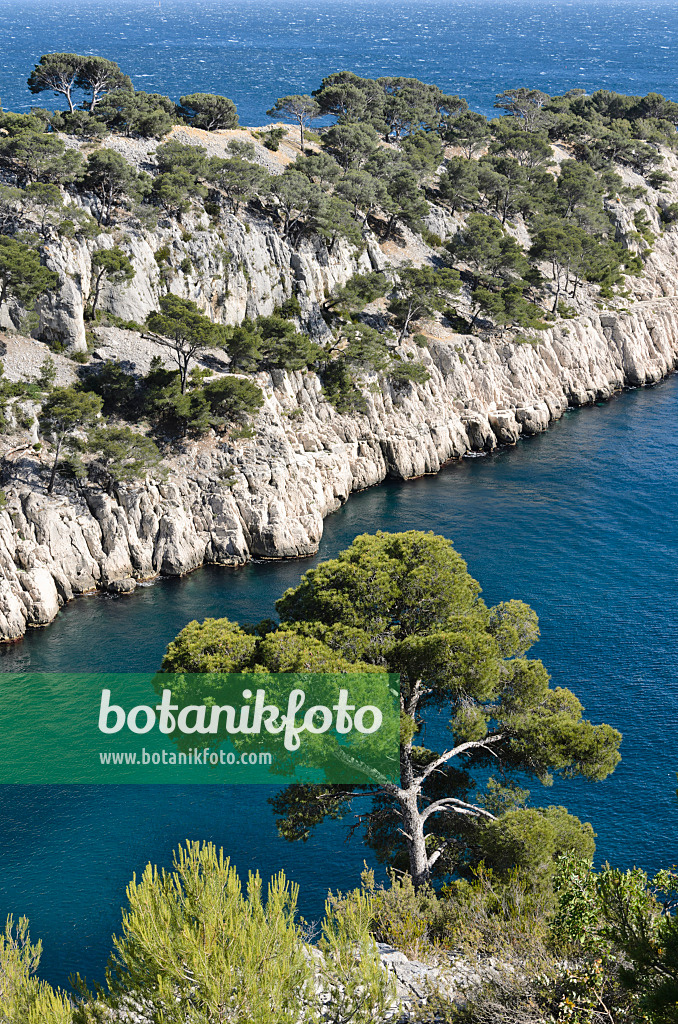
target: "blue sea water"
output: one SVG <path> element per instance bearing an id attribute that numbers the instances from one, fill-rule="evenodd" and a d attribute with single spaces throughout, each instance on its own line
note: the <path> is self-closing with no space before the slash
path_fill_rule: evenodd
<path id="1" fill-rule="evenodd" d="M 638 863 L 649 871 L 675 862 L 678 803 L 675 796 L 677 669 L 678 483 L 678 375 L 651 389 L 627 392 L 604 405 L 568 413 L 550 432 L 484 458 L 462 460 L 433 477 L 387 485 L 357 494 L 327 521 L 319 558 L 329 557 L 346 547 L 359 532 L 427 528 L 452 538 L 491 603 L 516 596 L 530 603 L 540 615 L 542 639 L 532 653 L 542 658 L 556 683 L 574 689 L 594 722 L 607 721 L 624 732 L 622 764 L 604 783 L 565 782 L 532 792 L 536 804 L 562 803 L 593 824 L 598 835 L 598 858 L 622 865 Z M 364 857 L 374 860 L 356 838 L 347 844 L 341 825 L 321 827 L 306 844 L 289 845 L 276 836 L 266 787 L 6 787 L 0 787 L 0 913 L 28 914 L 35 934 L 44 940 L 44 976 L 62 983 L 75 968 L 100 976 L 119 917 L 126 882 L 150 860 L 168 865 L 173 847 L 185 839 L 210 839 L 224 848 L 243 872 L 257 867 L 265 877 L 282 867 L 301 884 L 301 907 L 307 918 L 319 917 L 328 885 L 345 889 L 358 881 Z M 317 560 L 252 563 L 238 570 L 209 567 L 182 579 L 164 580 L 124 598 L 88 596 L 68 605 L 48 629 L 30 632 L 24 642 L 0 650 L 0 671 L 146 670 L 157 665 L 167 643 L 189 619 L 213 615 L 254 622 L 273 612 L 274 600 Z"/>
<path id="2" fill-rule="evenodd" d="M 224 93 L 235 101 L 243 124 L 267 124 L 266 111 L 280 95 L 312 91 L 332 71 L 348 69 L 365 76 L 402 75 L 417 77 L 466 97 L 473 108 L 491 113 L 496 92 L 521 84 L 556 94 L 577 86 L 591 92 L 597 87 L 638 94 L 656 91 L 677 100 L 676 47 L 678 28 L 674 4 L 668 0 L 475 0 L 338 0 L 326 4 L 305 0 L 115 0 L 0 0 L 0 94 L 5 110 L 27 110 L 31 105 L 62 106 L 50 94 L 30 95 L 25 80 L 43 52 L 96 53 L 117 61 L 138 88 L 177 97 L 196 91 Z"/>
<path id="3" fill-rule="evenodd" d="M 570 413 L 547 434 L 486 458 L 461 461 L 434 478 L 387 485 L 358 495 L 328 520 L 319 557 L 332 556 L 364 530 L 426 528 L 451 536 L 491 603 L 511 596 L 527 600 L 540 614 L 543 638 L 537 649 L 557 683 L 574 688 L 594 721 L 608 721 L 624 732 L 623 762 L 611 778 L 598 786 L 570 782 L 533 795 L 538 803 L 561 802 L 596 826 L 599 858 L 652 869 L 676 861 L 675 735 L 678 688 L 676 620 L 678 449 L 678 377 L 650 390 L 629 392 L 600 407 Z M 6 110 L 60 104 L 51 97 L 31 97 L 24 80 L 41 53 L 58 50 L 100 53 L 118 61 L 139 88 L 178 96 L 193 91 L 220 91 L 236 100 L 243 123 L 266 124 L 265 111 L 280 94 L 313 90 L 326 72 L 346 68 L 364 75 L 410 74 L 466 96 L 472 106 L 490 113 L 495 92 L 521 83 L 556 93 L 575 87 L 661 93 L 678 100 L 675 8 L 672 3 L 496 0 L 340 0 L 323 6 L 302 0 L 272 3 L 243 0 L 118 0 L 114 6 L 95 0 L 0 0 L 0 95 Z M 257 867 L 265 877 L 282 867 L 302 885 L 301 906 L 307 917 L 319 917 L 328 885 L 345 888 L 356 883 L 366 852 L 357 840 L 347 845 L 340 825 L 323 827 L 304 845 L 287 846 L 276 835 L 265 787 L 4 787 L 0 788 L 0 913 L 26 914 L 45 947 L 42 975 L 63 984 L 74 969 L 101 978 L 129 878 L 150 860 L 169 865 L 172 849 L 183 839 L 210 839 L 223 846 L 243 871 Z M 0 671 L 146 670 L 157 665 L 167 643 L 188 620 L 216 614 L 251 622 L 273 612 L 274 599 L 314 562 L 250 563 L 239 571 L 210 567 L 183 579 L 159 581 L 127 598 L 91 597 L 69 604 L 51 626 L 0 652 Z"/>

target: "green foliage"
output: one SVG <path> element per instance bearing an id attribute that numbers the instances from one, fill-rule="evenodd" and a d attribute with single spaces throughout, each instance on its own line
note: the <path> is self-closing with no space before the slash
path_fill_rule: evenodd
<path id="1" fill-rule="evenodd" d="M 672 179 L 671 175 L 662 170 L 654 170 L 647 175 L 647 180 L 651 187 L 661 191 L 664 185 L 668 184 Z"/>
<path id="2" fill-rule="evenodd" d="M 235 104 L 231 100 L 223 96 L 205 93 L 196 93 L 181 97 L 178 112 L 186 121 L 194 127 L 210 131 L 238 128 L 239 123 Z"/>
<path id="3" fill-rule="evenodd" d="M 224 344 L 226 335 L 223 326 L 214 323 L 200 311 L 194 302 L 169 293 L 159 299 L 160 310 L 149 313 L 146 323 L 154 338 L 170 350 L 179 370 L 181 393 L 185 393 L 187 385 L 189 368 L 200 350 Z"/>
<path id="4" fill-rule="evenodd" d="M 89 475 L 100 481 L 109 492 L 114 484 L 141 479 L 158 466 L 162 456 L 153 440 L 127 427 L 102 426 L 89 433 L 85 450 L 95 458 L 89 467 Z"/>
<path id="5" fill-rule="evenodd" d="M 546 329 L 548 325 L 543 319 L 544 315 L 541 309 L 524 298 L 525 282 L 515 281 L 496 291 L 481 286 L 475 288 L 472 294 L 473 313 L 472 326 L 481 312 L 501 328 L 510 325 L 541 330 Z"/>
<path id="6" fill-rule="evenodd" d="M 320 88 L 314 92 L 322 113 L 336 115 L 340 124 L 360 123 L 368 125 L 388 139 L 400 140 L 423 129 L 440 131 L 466 107 L 465 101 L 456 96 L 445 95 L 437 86 L 429 85 L 412 78 L 386 76 L 375 80 L 361 78 L 350 72 L 337 72 L 324 78 Z"/>
<path id="7" fill-rule="evenodd" d="M 104 362 L 96 369 L 88 370 L 82 379 L 81 385 L 84 390 L 96 393 L 102 400 L 102 410 L 105 415 L 117 414 L 125 418 L 132 418 L 137 404 L 137 386 L 134 376 L 126 372 L 117 361 L 108 360 Z"/>
<path id="8" fill-rule="evenodd" d="M 202 146 L 184 144 L 172 139 L 157 148 L 155 155 L 159 171 L 163 173 L 172 173 L 178 170 L 184 170 L 195 176 L 201 176 L 206 173 L 208 166 L 206 149 Z"/>
<path id="9" fill-rule="evenodd" d="M 342 168 L 334 157 L 325 152 L 320 152 L 298 157 L 294 163 L 294 170 L 308 177 L 311 181 L 316 182 L 324 187 L 336 185 L 342 177 Z"/>
<path id="10" fill-rule="evenodd" d="M 366 869 L 362 876 L 363 889 L 371 895 L 373 912 L 371 927 L 372 933 L 377 941 L 386 943 L 404 951 L 411 959 L 422 959 L 439 943 L 444 930 L 443 915 L 443 903 L 429 883 L 415 888 L 409 875 L 399 875 L 394 872 L 389 873 L 390 886 L 376 887 L 373 872 Z M 339 910 L 342 904 L 337 900 Z"/>
<path id="11" fill-rule="evenodd" d="M 367 412 L 367 404 L 364 396 L 356 384 L 355 378 L 347 359 L 337 359 L 328 363 L 320 373 L 324 395 L 339 413 L 349 413 L 358 414 Z"/>
<path id="12" fill-rule="evenodd" d="M 62 95 L 67 100 L 70 112 L 74 113 L 73 90 L 78 89 L 89 95 L 89 110 L 93 111 L 102 96 L 112 90 L 133 88 L 128 76 L 122 73 L 118 65 L 114 62 L 98 56 L 82 56 L 71 53 L 53 53 L 42 56 L 29 77 L 28 84 L 30 91 L 35 94 L 50 91 L 57 95 Z"/>
<path id="13" fill-rule="evenodd" d="M 491 130 L 486 118 L 481 114 L 467 110 L 450 120 L 443 133 L 443 140 L 449 144 L 460 148 L 464 157 L 469 161 L 489 143 Z"/>
<path id="14" fill-rule="evenodd" d="M 580 282 L 586 280 L 601 283 L 601 294 L 611 294 L 611 288 L 622 279 L 622 267 L 627 267 L 634 273 L 634 258 L 625 252 L 614 242 L 600 242 L 575 224 L 546 217 L 538 226 L 529 253 L 532 258 L 549 264 L 554 285 L 553 313 L 557 310 L 562 288 L 573 284 L 573 297 Z"/>
<path id="15" fill-rule="evenodd" d="M 370 125 L 345 123 L 333 126 L 326 131 L 323 136 L 323 149 L 346 171 L 362 167 L 377 148 L 379 141 L 377 133 Z"/>
<path id="16" fill-rule="evenodd" d="M 520 808 L 508 811 L 496 820 L 486 823 L 479 833 L 478 840 L 485 863 L 500 873 L 505 873 L 516 867 L 530 872 L 533 877 L 552 871 L 556 860 L 565 853 L 586 859 L 592 858 L 595 848 L 593 827 L 588 823 L 582 823 L 562 807 L 537 808 Z"/>
<path id="17" fill-rule="evenodd" d="M 211 420 L 209 406 L 201 388 L 193 388 L 191 379 L 182 391 L 180 371 L 176 370 L 167 370 L 159 361 L 154 364 L 140 383 L 140 403 L 139 412 L 148 419 L 158 433 L 174 437 L 190 435 L 201 436 L 211 427 Z"/>
<path id="18" fill-rule="evenodd" d="M 238 371 L 284 369 L 289 371 L 303 370 L 315 364 L 323 351 L 306 334 L 299 332 L 291 321 L 275 314 L 268 317 L 259 317 L 254 321 L 246 320 L 240 325 L 229 329 L 223 345 L 231 360 L 231 370 Z"/>
<path id="19" fill-rule="evenodd" d="M 165 210 L 169 215 L 181 220 L 181 215 L 190 208 L 193 200 L 205 198 L 208 194 L 206 187 L 199 182 L 196 176 L 186 169 L 180 168 L 172 172 L 163 172 L 153 179 L 151 191 L 151 201 Z"/>
<path id="20" fill-rule="evenodd" d="M 84 188 L 95 196 L 98 208 L 97 220 L 100 225 L 104 219 L 109 222 L 113 209 L 119 206 L 126 200 L 138 200 L 146 193 L 148 176 L 135 171 L 119 153 L 109 149 L 94 152 L 89 156 L 83 182 Z"/>
<path id="21" fill-rule="evenodd" d="M 406 167 L 395 169 L 385 183 L 388 196 L 386 203 L 386 208 L 390 215 L 386 225 L 385 238 L 389 238 L 396 223 L 401 222 L 414 231 L 421 231 L 423 224 L 423 219 L 428 213 L 430 209 L 421 191 L 419 180 L 415 172 Z"/>
<path id="22" fill-rule="evenodd" d="M 506 90 L 496 96 L 495 108 L 506 110 L 508 115 L 519 121 L 526 132 L 531 133 L 539 130 L 547 121 L 542 111 L 543 106 L 550 98 L 547 94 L 539 90 L 521 87 Z"/>
<path id="23" fill-rule="evenodd" d="M 11 237 L 0 235 L 0 307 L 11 296 L 25 306 L 31 306 L 39 296 L 50 289 L 56 288 L 59 281 L 58 275 L 41 264 L 39 253 L 34 249 Z"/>
<path id="24" fill-rule="evenodd" d="M 330 1003 L 325 1013 L 337 1024 L 369 1024 L 381 1020 L 394 1003 L 394 986 L 386 978 L 370 928 L 374 913 L 374 902 L 372 894 L 364 890 L 355 890 L 344 897 L 340 894 L 327 898 L 318 949 L 322 955 L 319 986 Z"/>
<path id="25" fill-rule="evenodd" d="M 278 151 L 280 143 L 287 134 L 287 130 L 279 126 L 271 128 L 263 134 L 264 146 L 271 151 Z"/>
<path id="26" fill-rule="evenodd" d="M 491 122 L 493 140 L 489 148 L 490 154 L 497 154 L 507 156 L 517 160 L 522 167 L 532 168 L 553 164 L 553 155 L 551 145 L 546 137 L 534 131 L 530 132 L 522 128 L 511 118 L 506 118 Z"/>
<path id="27" fill-rule="evenodd" d="M 97 106 L 96 117 L 111 131 L 122 134 L 127 137 L 162 138 L 176 122 L 176 105 L 167 97 L 160 94 L 143 92 L 130 89 L 122 89 L 109 92 Z"/>
<path id="28" fill-rule="evenodd" d="M 379 207 L 385 208 L 389 201 L 388 194 L 384 182 L 374 175 L 365 170 L 359 169 L 351 169 L 339 180 L 336 186 L 336 194 L 353 206 L 353 216 L 357 219 L 359 212 L 363 213 L 365 224 L 373 209 Z"/>
<path id="29" fill-rule="evenodd" d="M 646 243 L 646 247 L 650 247 L 654 244 L 656 237 L 651 229 L 651 223 L 645 210 L 639 210 L 634 213 L 633 222 L 640 239 Z"/>
<path id="30" fill-rule="evenodd" d="M 209 174 L 209 164 L 204 146 L 185 145 L 171 139 L 156 149 L 156 159 L 160 173 L 153 179 L 150 197 L 152 202 L 166 210 L 171 215 L 180 219 L 183 212 L 189 209 L 193 200 L 204 200 L 209 192 L 201 180 Z"/>
<path id="31" fill-rule="evenodd" d="M 447 245 L 447 249 L 454 262 L 461 261 L 474 268 L 476 279 L 500 279 L 509 280 L 529 274 L 530 265 L 521 247 L 514 238 L 507 234 L 496 219 L 479 213 L 471 213 L 462 228 Z"/>
<path id="32" fill-rule="evenodd" d="M 301 149 L 304 150 L 304 128 L 320 116 L 320 108 L 317 102 L 309 95 L 305 94 L 301 95 L 296 94 L 278 98 L 272 108 L 267 112 L 267 116 L 277 119 L 289 120 L 299 125 L 300 131 Z"/>
<path id="33" fill-rule="evenodd" d="M 263 405 L 264 397 L 260 388 L 250 380 L 227 376 L 206 384 L 203 391 L 211 410 L 215 422 L 223 422 L 235 423 L 242 422 L 249 415 L 254 415 Z"/>
<path id="34" fill-rule="evenodd" d="M 662 224 L 671 225 L 678 220 L 678 202 L 659 207 L 659 213 Z"/>
<path id="35" fill-rule="evenodd" d="M 80 391 L 74 387 L 54 387 L 43 402 L 38 420 L 42 436 L 53 445 L 54 457 L 47 492 L 52 493 L 60 460 L 63 453 L 76 453 L 81 447 L 79 435 L 89 430 L 97 420 L 102 408 L 102 401 L 99 396 L 91 392 Z"/>
<path id="36" fill-rule="evenodd" d="M 260 336 L 258 364 L 261 369 L 269 370 L 274 369 L 303 370 L 313 365 L 319 357 L 321 350 L 307 335 L 298 331 L 290 321 L 274 315 L 269 317 L 259 317 L 255 323 L 255 331 Z"/>
<path id="37" fill-rule="evenodd" d="M 449 303 L 451 297 L 457 294 L 460 288 L 460 278 L 458 272 L 452 269 L 436 269 L 424 266 L 420 268 L 405 268 L 399 271 L 399 279 L 388 307 L 400 329 L 401 342 L 408 332 L 411 322 L 431 316 L 434 311 L 442 311 Z"/>
<path id="38" fill-rule="evenodd" d="M 43 125 L 38 122 L 25 123 L 15 120 L 20 115 L 14 115 L 6 130 L 8 134 L 0 140 L 0 165 L 14 175 L 21 186 L 36 180 L 74 185 L 82 176 L 83 159 L 78 152 L 67 148 L 63 140 L 52 134 L 45 133 Z M 8 121 L 8 114 L 3 119 L 6 127 Z"/>
<path id="39" fill-rule="evenodd" d="M 40 232 L 44 238 L 48 236 L 49 230 L 53 225 L 56 218 L 57 211 L 63 209 L 63 200 L 60 187 L 54 183 L 32 182 L 26 188 L 21 196 L 23 208 L 37 215 L 39 222 Z M 48 227 L 48 221 L 52 222 Z"/>
<path id="40" fill-rule="evenodd" d="M 323 305 L 326 310 L 334 310 L 342 314 L 349 314 L 361 312 L 367 305 L 385 294 L 390 289 L 391 285 L 384 273 L 380 271 L 375 271 L 364 274 L 355 274 L 342 286 L 336 286 Z"/>
<path id="41" fill-rule="evenodd" d="M 437 171 L 443 161 L 444 153 L 443 146 L 438 136 L 434 133 L 419 130 L 405 137 L 400 148 L 405 156 L 409 167 L 423 177 L 432 175 Z"/>
<path id="42" fill-rule="evenodd" d="M 297 888 L 280 874 L 271 881 L 265 895 L 259 875 L 250 875 L 245 894 L 234 868 L 211 844 L 189 843 L 176 851 L 172 873 L 148 865 L 139 881 L 133 880 L 127 888 L 128 908 L 123 910 L 122 934 L 114 938 L 114 950 L 108 972 L 109 1003 L 121 1005 L 128 993 L 142 990 L 147 1007 L 169 1024 L 193 1020 L 218 1020 L 227 1014 L 235 1023 L 264 1024 L 273 1017 L 282 1024 L 296 1024 L 300 1003 L 313 1001 L 312 977 L 299 926 L 295 921 Z"/>
<path id="43" fill-rule="evenodd" d="M 294 164 L 282 174 L 271 179 L 271 190 L 277 201 L 277 213 L 282 223 L 284 235 L 292 239 L 297 245 L 304 234 L 315 234 L 324 239 L 331 253 L 338 238 L 344 238 L 354 246 L 362 244 L 362 233 L 355 220 L 350 205 L 337 196 L 327 194 L 321 186 L 295 169 Z"/>
<path id="44" fill-rule="evenodd" d="M 3 1024 L 71 1024 L 72 1014 L 70 1002 L 64 994 L 39 981 L 35 976 L 41 958 L 42 948 L 39 940 L 35 944 L 31 942 L 28 927 L 28 919 L 21 917 L 16 925 L 10 915 L 6 922 L 4 933 L 0 935 L 0 991 L 2 998 L 2 1010 Z"/>
<path id="45" fill-rule="evenodd" d="M 208 176 L 214 197 L 218 202 L 227 201 L 233 213 L 237 212 L 241 203 L 246 203 L 255 196 L 265 196 L 270 189 L 270 175 L 264 168 L 257 164 L 241 158 L 224 159 L 213 157 L 209 163 Z"/>
<path id="46" fill-rule="evenodd" d="M 479 587 L 449 542 L 433 535 L 414 532 L 358 537 L 347 551 L 307 572 L 298 587 L 285 594 L 276 605 L 284 626 L 333 647 L 337 652 L 381 665 L 400 673 L 403 708 L 417 732 L 432 709 L 444 710 L 453 734 L 439 755 L 406 739 L 401 746 L 404 779 L 413 779 L 401 795 L 393 791 L 375 792 L 372 810 L 360 809 L 368 843 L 387 861 L 398 864 L 406 851 L 415 885 L 425 881 L 435 864 L 448 870 L 453 863 L 462 864 L 479 844 L 484 826 L 481 819 L 493 819 L 477 800 L 490 748 L 509 781 L 522 772 L 548 785 L 553 773 L 603 779 L 617 765 L 620 735 L 608 726 L 594 726 L 583 719 L 581 705 L 570 691 L 552 688 L 542 663 L 525 659 L 524 653 L 538 634 L 534 612 L 512 601 L 490 611 L 479 598 Z M 273 800 L 283 835 L 291 839 L 305 835 L 311 826 L 346 803 L 346 795 L 312 787 L 302 787 L 310 804 L 305 809 L 298 786 L 294 794 L 284 792 Z M 574 826 L 550 820 L 557 834 Z M 401 836 L 421 829 L 421 842 Z M 421 794 L 423 811 L 414 811 Z M 425 840 L 424 820 L 430 830 Z"/>
<path id="47" fill-rule="evenodd" d="M 396 358 L 391 364 L 388 371 L 388 378 L 393 388 L 397 392 L 401 392 L 407 390 L 414 384 L 421 385 L 430 379 L 430 374 L 423 365 L 417 362 L 406 362 Z"/>
<path id="48" fill-rule="evenodd" d="M 91 261 L 93 288 L 90 312 L 93 319 L 95 316 L 101 289 L 104 280 L 108 280 L 109 283 L 123 286 L 130 283 L 135 275 L 135 270 L 131 259 L 117 245 L 109 249 L 99 249 L 92 254 Z"/>
<path id="49" fill-rule="evenodd" d="M 478 188 L 480 193 L 500 217 L 503 226 L 509 217 L 519 212 L 526 211 L 529 207 L 528 197 L 533 174 L 516 159 L 512 156 L 504 155 L 487 155 L 480 158 L 478 170 Z"/>
<path id="50" fill-rule="evenodd" d="M 241 424 L 258 411 L 264 401 L 261 389 L 250 380 L 225 375 L 202 385 L 205 370 L 189 374 L 186 389 L 182 392 L 179 372 L 165 368 L 159 359 L 155 359 L 146 375 L 138 379 L 123 370 L 117 363 L 108 361 L 95 370 L 89 369 L 83 376 L 81 386 L 83 390 L 95 393 L 101 400 L 104 413 L 132 421 L 147 419 L 157 431 L 168 435 L 203 434 L 211 427 L 224 430 L 227 424 Z M 144 436 L 130 431 L 128 436 L 122 430 L 120 438 L 128 437 L 130 454 L 136 459 L 145 459 L 150 469 L 154 468 L 156 449 L 154 444 L 146 445 Z M 117 443 L 117 437 L 109 432 L 97 434 L 96 442 L 110 438 Z M 126 476 L 117 475 L 114 479 L 121 480 Z"/>
<path id="51" fill-rule="evenodd" d="M 462 157 L 453 157 L 448 160 L 444 170 L 439 179 L 438 186 L 440 195 L 444 202 L 450 205 L 453 213 L 457 209 L 465 209 L 480 202 L 478 168 L 476 161 Z"/>
<path id="52" fill-rule="evenodd" d="M 301 313 L 301 307 L 298 299 L 296 295 L 292 294 L 277 308 L 275 312 L 285 319 L 289 319 L 294 317 L 298 317 Z"/>

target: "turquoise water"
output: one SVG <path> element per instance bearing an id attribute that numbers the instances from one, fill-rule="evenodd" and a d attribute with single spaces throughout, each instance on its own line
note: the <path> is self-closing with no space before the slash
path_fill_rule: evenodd
<path id="1" fill-rule="evenodd" d="M 481 584 L 488 603 L 515 596 L 528 601 L 540 614 L 543 639 L 536 649 L 558 683 L 575 689 L 593 721 L 608 721 L 624 732 L 622 765 L 602 784 L 566 783 L 533 794 L 538 803 L 562 802 L 595 825 L 599 858 L 652 869 L 676 861 L 675 734 L 678 690 L 676 615 L 678 456 L 678 376 L 654 388 L 627 392 L 604 405 L 568 413 L 550 432 L 484 458 L 462 460 L 435 477 L 386 485 L 356 495 L 327 521 L 319 558 L 334 555 L 362 531 L 428 528 L 452 538 Z M 319 916 L 327 885 L 345 888 L 357 882 L 365 851 L 336 827 L 319 829 L 308 843 L 290 846 L 277 838 L 263 787 L 165 787 L 6 787 L 0 789 L 0 915 L 26 913 L 45 946 L 44 975 L 62 983 L 75 968 L 100 976 L 129 877 L 149 860 L 168 864 L 172 848 L 184 838 L 206 838 L 224 846 L 242 870 L 256 866 L 265 876 L 282 867 L 302 885 L 302 908 L 309 917 Z M 163 580 L 126 598 L 88 597 L 69 604 L 48 629 L 31 632 L 23 643 L 0 650 L 0 670 L 141 670 L 157 665 L 166 644 L 190 618 L 218 614 L 250 622 L 272 613 L 274 599 L 316 560 L 252 563 L 238 570 L 210 567 L 178 580 Z"/>
<path id="2" fill-rule="evenodd" d="M 278 96 L 311 91 L 331 71 L 348 69 L 365 76 L 412 75 L 465 96 L 474 108 L 490 113 L 496 92 L 520 84 L 558 94 L 576 86 L 590 91 L 599 88 L 642 94 L 655 90 L 678 100 L 676 46 L 678 27 L 673 2 L 633 0 L 474 0 L 335 0 L 329 5 L 303 0 L 116 0 L 115 4 L 97 0 L 0 0 L 0 30 L 4 44 L 0 64 L 0 92 L 5 110 L 27 110 L 31 104 L 60 107 L 64 105 L 47 94 L 31 97 L 25 80 L 40 54 L 58 51 L 94 52 L 118 61 L 139 89 L 178 96 L 198 91 L 223 93 L 235 100 L 243 124 L 267 124 L 266 112 Z"/>

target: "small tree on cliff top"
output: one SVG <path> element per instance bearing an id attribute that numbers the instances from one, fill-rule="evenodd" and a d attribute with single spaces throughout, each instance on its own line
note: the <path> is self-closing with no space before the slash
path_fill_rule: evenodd
<path id="1" fill-rule="evenodd" d="M 199 351 L 224 343 L 226 335 L 223 326 L 212 322 L 208 317 L 201 313 L 195 303 L 170 293 L 161 297 L 159 301 L 160 310 L 150 313 L 145 323 L 152 333 L 151 338 L 171 351 L 180 373 L 181 394 L 185 394 L 190 366 Z"/>
<path id="2" fill-rule="evenodd" d="M 79 448 L 77 435 L 86 431 L 93 426 L 100 414 L 103 400 L 95 393 L 78 391 L 75 387 L 57 387 L 52 390 L 47 399 L 43 402 L 39 418 L 40 430 L 44 437 L 53 445 L 54 455 L 47 492 L 52 493 L 61 457 L 65 449 Z"/>
<path id="3" fill-rule="evenodd" d="M 300 142 L 302 153 L 304 149 L 304 127 L 321 116 L 321 110 L 317 101 L 305 93 L 304 95 L 291 95 L 283 97 L 277 99 L 273 107 L 267 112 L 267 116 L 274 118 L 281 118 L 298 123 L 300 130 Z"/>
<path id="4" fill-rule="evenodd" d="M 276 605 L 283 625 L 260 638 L 223 619 L 189 624 L 169 648 L 162 669 L 187 672 L 240 671 L 258 666 L 271 671 L 347 671 L 347 666 L 368 663 L 401 675 L 401 784 L 360 787 L 292 784 L 273 799 L 281 833 L 288 839 L 306 839 L 313 825 L 346 815 L 356 799 L 362 800 L 358 820 L 379 856 L 393 863 L 404 851 L 415 885 L 427 880 L 435 866 L 448 870 L 463 859 L 470 845 L 481 843 L 484 824 L 503 820 L 504 812 L 521 815 L 512 794 L 526 774 L 548 785 L 554 772 L 563 777 L 605 778 L 617 765 L 620 734 L 608 725 L 595 726 L 582 718 L 582 705 L 570 690 L 552 686 L 542 662 L 524 657 L 539 635 L 536 614 L 519 600 L 488 608 L 480 598 L 480 589 L 449 540 L 431 533 L 413 532 L 358 536 L 347 551 L 307 572 L 298 587 L 288 590 Z M 437 751 L 414 741 L 426 722 L 428 742 L 439 740 Z M 487 781 L 490 768 L 501 770 L 502 784 Z M 569 833 L 585 832 L 574 818 Z M 590 828 L 582 840 L 590 842 Z"/>

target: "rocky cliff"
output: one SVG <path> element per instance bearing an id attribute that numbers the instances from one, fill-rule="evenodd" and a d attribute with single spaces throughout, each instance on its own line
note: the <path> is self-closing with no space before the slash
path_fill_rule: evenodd
<path id="1" fill-rule="evenodd" d="M 111 495 L 96 488 L 65 486 L 47 497 L 40 453 L 10 437 L 5 439 L 5 507 L 0 513 L 0 638 L 19 639 L 28 627 L 47 625 L 70 598 L 95 589 L 133 590 L 137 581 L 161 574 L 184 574 L 207 562 L 238 565 L 253 556 L 290 557 L 312 554 L 318 547 L 325 518 L 355 491 L 375 485 L 389 476 L 406 479 L 437 472 L 446 462 L 472 452 L 490 450 L 544 430 L 569 407 L 592 403 L 624 387 L 654 383 L 678 367 L 678 291 L 672 232 L 667 232 L 649 261 L 647 277 L 618 309 L 598 309 L 587 300 L 580 315 L 543 331 L 534 345 L 456 334 L 438 320 L 424 325 L 428 348 L 403 343 L 399 354 L 425 362 L 431 378 L 424 384 L 395 390 L 375 376 L 367 379 L 365 415 L 341 415 L 326 401 L 316 374 L 276 372 L 256 375 L 266 397 L 251 439 L 214 435 L 186 444 L 169 459 L 166 477 L 140 485 L 121 485 Z M 301 304 L 305 325 L 320 334 L 325 328 L 317 308 L 326 291 L 355 273 L 403 260 L 403 252 L 381 246 L 371 237 L 358 259 L 340 244 L 331 255 L 320 241 L 292 249 L 269 222 L 232 217 L 217 235 L 200 221 L 188 229 L 169 222 L 150 231 L 140 226 L 125 239 L 138 271 L 131 287 L 106 290 L 101 304 L 122 319 L 140 321 L 154 307 L 160 288 L 167 287 L 197 301 L 223 322 L 238 322 L 244 315 L 266 313 L 294 291 Z M 50 265 L 59 271 L 62 285 L 42 306 L 43 335 L 84 349 L 83 300 L 90 288 L 87 245 L 63 241 L 49 250 Z M 115 358 L 144 370 L 154 352 L 153 345 L 134 332 L 110 327 L 99 332 L 94 358 Z M 6 337 L 5 371 L 16 380 L 50 351 L 45 343 Z M 74 364 L 63 355 L 56 357 L 61 380 L 74 378 Z M 411 238 L 407 259 L 428 259 L 420 244 Z M 155 253 L 165 245 L 170 251 L 170 264 L 159 264 Z M 183 273 L 173 270 L 187 257 L 192 267 Z"/>

